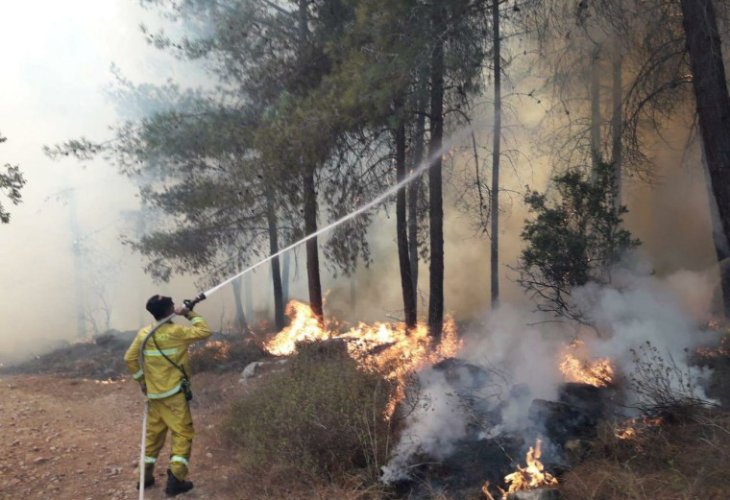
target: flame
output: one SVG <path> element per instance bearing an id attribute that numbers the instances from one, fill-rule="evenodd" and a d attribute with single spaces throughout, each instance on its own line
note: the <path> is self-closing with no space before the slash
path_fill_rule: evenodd
<path id="1" fill-rule="evenodd" d="M 549 473 L 544 471 L 544 467 L 540 460 L 542 454 L 541 449 L 541 441 L 538 437 L 534 448 L 530 447 L 526 455 L 526 459 L 527 467 L 523 468 L 518 465 L 516 471 L 508 475 L 504 478 L 506 484 L 509 486 L 507 491 L 502 491 L 504 500 L 511 494 L 520 491 L 529 490 L 546 486 L 550 487 L 557 486 L 558 482 L 556 478 Z"/>
<path id="2" fill-rule="evenodd" d="M 274 355 L 280 356 L 293 354 L 296 349 L 296 343 L 302 341 L 328 340 L 332 335 L 321 327 L 317 318 L 312 311 L 309 305 L 292 299 L 288 304 L 286 308 L 286 314 L 291 320 L 290 325 L 281 330 L 274 338 L 265 344 L 265 350 Z"/>
<path id="3" fill-rule="evenodd" d="M 324 340 L 335 338 L 345 340 L 349 355 L 358 362 L 363 369 L 380 373 L 390 380 L 396 382 L 396 392 L 386 411 L 386 415 L 392 415 L 397 405 L 404 397 L 407 377 L 425 366 L 455 355 L 461 346 L 455 323 L 449 315 L 445 318 L 441 341 L 435 348 L 426 324 L 420 323 L 413 329 L 408 331 L 404 323 L 385 323 L 377 322 L 371 325 L 360 323 L 343 333 L 337 333 L 322 327 L 308 305 L 297 301 L 291 301 L 288 305 L 286 311 L 291 320 L 291 324 L 280 332 L 263 347 L 270 353 L 276 355 L 288 355 L 295 352 L 297 342 Z"/>
<path id="4" fill-rule="evenodd" d="M 623 427 L 619 427 L 615 429 L 614 433 L 617 438 L 621 440 L 634 440 L 637 436 L 637 432 L 634 426 L 629 424 Z"/>
<path id="5" fill-rule="evenodd" d="M 636 439 L 638 435 L 650 428 L 657 427 L 663 424 L 664 420 L 660 417 L 650 418 L 645 416 L 641 418 L 633 418 L 629 419 L 615 429 L 614 430 L 614 434 L 618 439 L 623 440 L 632 441 Z"/>
<path id="6" fill-rule="evenodd" d="M 576 353 L 576 351 L 585 351 L 583 342 L 579 341 L 575 341 L 566 347 L 562 355 L 559 367 L 565 379 L 569 382 L 578 382 L 588 384 L 597 387 L 605 387 L 612 383 L 614 375 L 614 368 L 609 358 L 599 358 L 591 361 L 585 360 L 586 354 L 585 352 Z"/>

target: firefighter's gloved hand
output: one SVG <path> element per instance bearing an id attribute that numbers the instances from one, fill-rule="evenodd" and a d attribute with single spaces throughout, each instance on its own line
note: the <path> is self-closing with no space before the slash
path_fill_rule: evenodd
<path id="1" fill-rule="evenodd" d="M 185 307 L 180 307 L 175 309 L 175 313 L 178 315 L 187 317 L 190 312 L 190 310 Z"/>
<path id="2" fill-rule="evenodd" d="M 146 383 L 142 381 L 140 381 L 140 388 L 143 394 L 147 395 L 147 390 Z"/>

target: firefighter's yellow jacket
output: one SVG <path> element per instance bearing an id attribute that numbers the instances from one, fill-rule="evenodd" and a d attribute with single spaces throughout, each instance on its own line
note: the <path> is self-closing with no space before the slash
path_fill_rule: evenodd
<path id="1" fill-rule="evenodd" d="M 146 343 L 144 353 L 144 370 L 142 370 L 139 358 L 139 352 L 141 344 L 154 325 L 148 326 L 140 330 L 124 356 L 128 369 L 134 379 L 146 384 L 148 399 L 160 399 L 172 396 L 180 392 L 183 373 L 164 358 L 163 353 L 173 362 L 185 370 L 186 374 L 190 376 L 189 358 L 187 350 L 191 343 L 208 338 L 212 332 L 203 318 L 192 310 L 188 315 L 191 326 L 178 325 L 171 322 L 162 325 Z"/>

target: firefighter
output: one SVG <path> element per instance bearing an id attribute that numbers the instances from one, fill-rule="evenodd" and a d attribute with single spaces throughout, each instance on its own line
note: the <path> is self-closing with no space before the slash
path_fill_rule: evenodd
<path id="1" fill-rule="evenodd" d="M 166 438 L 167 430 L 171 431 L 171 454 L 167 476 L 166 495 L 171 496 L 186 492 L 193 488 L 193 483 L 186 480 L 194 432 L 189 403 L 192 396 L 190 389 L 190 370 L 187 350 L 190 344 L 210 337 L 211 331 L 204 319 L 195 312 L 183 307 L 177 308 L 170 297 L 155 295 L 147 301 L 146 308 L 158 321 L 175 314 L 186 317 L 191 323 L 191 327 L 174 324 L 171 320 L 159 327 L 149 338 L 144 347 L 144 361 L 140 363 L 140 348 L 153 327 L 141 328 L 124 357 L 128 369 L 148 399 L 148 420 L 146 432 L 144 464 L 139 465 L 145 467 L 145 489 L 154 485 L 154 466 Z"/>

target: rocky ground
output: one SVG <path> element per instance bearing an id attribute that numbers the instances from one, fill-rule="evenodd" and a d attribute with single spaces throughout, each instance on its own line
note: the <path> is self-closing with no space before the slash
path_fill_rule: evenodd
<path id="1" fill-rule="evenodd" d="M 3 431 L 3 438 L 0 442 L 0 499 L 137 499 L 135 467 L 138 460 L 143 399 L 136 384 L 127 380 L 104 381 L 53 376 L 14 375 L 0 377 L 0 427 Z M 237 466 L 226 449 L 218 431 L 226 414 L 228 400 L 245 390 L 238 382 L 239 373 L 229 372 L 222 374 L 203 373 L 194 378 L 195 398 L 192 407 L 196 433 L 191 464 L 191 476 L 196 488 L 184 498 L 214 499 L 236 498 L 234 476 Z M 146 492 L 145 499 L 164 499 L 164 477 L 169 449 L 169 439 L 156 471 L 157 485 Z"/>

